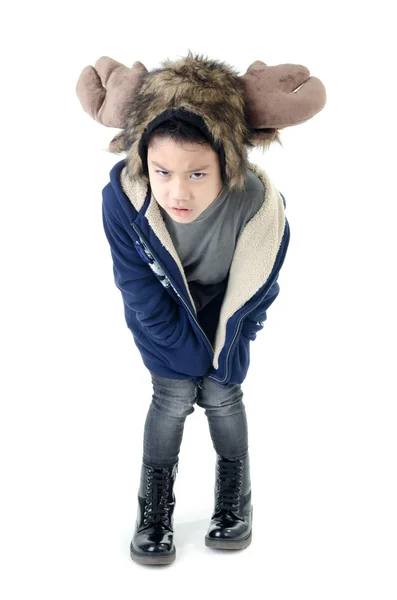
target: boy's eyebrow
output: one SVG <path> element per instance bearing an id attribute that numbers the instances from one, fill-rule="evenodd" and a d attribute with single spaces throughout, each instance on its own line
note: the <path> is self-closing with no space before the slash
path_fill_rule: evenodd
<path id="1" fill-rule="evenodd" d="M 207 169 L 211 167 L 211 165 L 203 165 L 205 166 L 198 167 L 194 169 L 187 171 L 187 173 L 192 173 Z M 158 163 L 152 160 L 151 159 L 152 164 L 167 172 L 171 172 Z"/>

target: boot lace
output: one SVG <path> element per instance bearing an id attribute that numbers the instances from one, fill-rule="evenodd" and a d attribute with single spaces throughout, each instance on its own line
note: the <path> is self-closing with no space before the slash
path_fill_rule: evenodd
<path id="1" fill-rule="evenodd" d="M 238 459 L 238 460 L 231 462 L 218 462 L 218 473 L 217 480 L 218 484 L 216 505 L 215 509 L 217 512 L 221 510 L 232 511 L 239 508 L 242 489 L 242 467 L 243 461 Z"/>
<path id="2" fill-rule="evenodd" d="M 170 473 L 167 469 L 159 467 L 149 467 L 146 482 L 146 501 L 144 515 L 144 524 L 154 524 L 163 521 L 169 522 L 169 507 L 167 503 L 170 477 Z"/>

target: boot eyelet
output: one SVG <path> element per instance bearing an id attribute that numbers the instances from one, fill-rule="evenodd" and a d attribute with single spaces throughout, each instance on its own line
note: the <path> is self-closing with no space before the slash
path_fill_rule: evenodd
<path id="1" fill-rule="evenodd" d="M 148 524 L 146 523 L 148 522 L 146 518 L 144 520 L 144 524 Z"/>

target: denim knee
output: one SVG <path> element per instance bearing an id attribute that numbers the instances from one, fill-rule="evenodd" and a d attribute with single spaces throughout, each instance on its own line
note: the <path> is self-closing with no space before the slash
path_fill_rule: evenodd
<path id="1" fill-rule="evenodd" d="M 199 391 L 197 401 L 197 405 L 204 409 L 207 415 L 222 416 L 227 416 L 237 414 L 246 410 L 243 402 L 243 393 L 241 385 L 237 384 L 228 386 L 227 388 L 223 388 L 208 378 L 203 378 L 202 387 Z"/>
<path id="2" fill-rule="evenodd" d="M 192 379 L 182 379 L 184 380 L 166 378 L 153 373 L 151 373 L 153 387 L 152 404 L 155 409 L 162 413 L 172 417 L 186 417 L 194 412 L 194 407 L 197 397 L 197 388 Z"/>

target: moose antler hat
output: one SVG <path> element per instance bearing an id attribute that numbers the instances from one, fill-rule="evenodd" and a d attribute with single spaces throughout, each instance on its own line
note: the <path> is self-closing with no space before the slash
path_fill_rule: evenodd
<path id="1" fill-rule="evenodd" d="M 322 110 L 326 102 L 326 92 L 323 83 L 316 77 L 310 76 L 309 70 L 302 65 L 288 64 L 269 66 L 259 60 L 251 64 L 244 75 L 240 76 L 235 68 L 223 62 L 209 59 L 201 55 L 194 55 L 189 51 L 187 56 L 174 61 L 167 59 L 161 63 L 161 67 L 148 71 L 142 63 L 137 61 L 129 68 L 109 57 L 103 55 L 94 66 L 85 66 L 77 81 L 76 93 L 85 111 L 102 125 L 122 129 L 110 142 L 109 150 L 116 153 L 123 152 L 127 154 L 126 164 L 128 177 L 148 180 L 147 161 L 147 142 L 149 134 L 164 121 L 174 118 L 187 121 L 199 128 L 219 155 L 223 174 L 229 189 L 244 189 L 248 159 L 248 149 L 255 147 L 267 148 L 272 142 L 280 142 L 278 130 L 305 122 Z"/>

